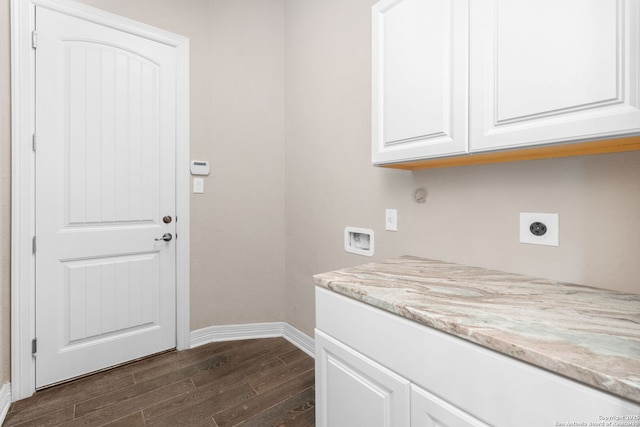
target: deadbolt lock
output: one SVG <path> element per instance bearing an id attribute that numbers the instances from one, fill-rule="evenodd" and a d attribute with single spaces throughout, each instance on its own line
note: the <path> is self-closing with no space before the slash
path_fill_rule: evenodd
<path id="1" fill-rule="evenodd" d="M 166 224 L 168 224 L 172 222 L 172 217 L 168 215 L 167 215 L 163 217 L 163 222 Z"/>

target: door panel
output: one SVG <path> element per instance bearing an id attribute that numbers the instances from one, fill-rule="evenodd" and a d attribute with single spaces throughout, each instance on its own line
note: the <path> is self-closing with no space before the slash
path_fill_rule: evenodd
<path id="1" fill-rule="evenodd" d="M 118 332 L 130 331 L 142 328 L 154 328 L 159 321 L 157 310 L 153 310 L 157 304 L 158 260 L 156 253 L 97 259 L 69 261 L 62 262 L 65 300 L 60 314 L 65 317 L 63 342 L 73 346 Z"/>
<path id="2" fill-rule="evenodd" d="M 36 237 L 36 335 L 38 339 L 36 366 L 36 386 L 40 387 L 175 347 L 175 241 L 155 240 L 165 233 L 175 234 L 175 222 L 163 224 L 163 215 L 175 217 L 176 71 L 176 54 L 170 46 L 37 6 L 36 93 Z"/>
<path id="3" fill-rule="evenodd" d="M 69 159 L 66 174 L 69 189 L 68 224 L 108 223 L 113 222 L 152 221 L 158 209 L 158 189 L 152 178 L 157 177 L 159 172 L 158 106 L 157 89 L 160 67 L 133 53 L 122 49 L 116 49 L 104 44 L 79 42 L 65 42 L 65 52 L 68 62 L 66 71 L 69 99 L 66 106 L 70 128 L 69 138 L 65 141 Z"/>
<path id="4" fill-rule="evenodd" d="M 372 55 L 372 162 L 379 164 L 467 152 L 467 128 L 466 124 L 468 89 L 468 1 L 384 0 L 373 6 L 372 30 L 373 34 Z"/>
<path id="5" fill-rule="evenodd" d="M 590 0 L 588 7 L 586 0 L 533 2 L 509 0 L 500 2 L 497 9 L 495 32 L 499 35 L 496 42 L 496 78 L 499 83 L 496 88 L 497 108 L 496 118 L 499 123 L 569 110 L 611 102 L 617 98 L 617 79 L 619 72 L 617 65 L 617 4 L 606 0 Z M 572 15 L 578 17 L 567 23 L 567 18 Z"/>
<path id="6" fill-rule="evenodd" d="M 640 84 L 638 62 L 640 55 L 638 40 L 640 6 L 634 1 L 584 0 L 542 0 L 534 2 L 523 0 L 477 0 L 471 2 L 470 151 L 480 151 L 638 134 L 640 130 Z"/>

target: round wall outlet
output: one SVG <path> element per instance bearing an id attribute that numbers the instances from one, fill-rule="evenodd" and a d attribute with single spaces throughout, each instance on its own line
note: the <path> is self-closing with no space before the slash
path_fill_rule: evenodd
<path id="1" fill-rule="evenodd" d="M 547 233 L 547 228 L 545 224 L 541 222 L 533 222 L 530 226 L 529 228 L 531 233 L 536 236 L 542 236 Z"/>
<path id="2" fill-rule="evenodd" d="M 558 238 L 559 230 L 559 213 L 547 213 L 521 212 L 519 226 L 519 239 L 520 243 L 537 245 L 552 246 L 559 246 Z"/>

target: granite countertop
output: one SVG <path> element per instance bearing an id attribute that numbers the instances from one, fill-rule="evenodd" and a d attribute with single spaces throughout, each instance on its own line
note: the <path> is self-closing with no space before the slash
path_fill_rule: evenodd
<path id="1" fill-rule="evenodd" d="M 631 294 L 566 283 L 409 256 L 377 262 L 316 275 L 313 280 L 317 285 L 436 329 L 628 399 L 640 403 L 640 294 Z"/>

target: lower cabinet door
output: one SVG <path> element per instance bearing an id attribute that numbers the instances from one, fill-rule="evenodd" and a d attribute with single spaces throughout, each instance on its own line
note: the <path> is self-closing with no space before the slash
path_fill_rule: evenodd
<path id="1" fill-rule="evenodd" d="M 410 382 L 320 331 L 316 330 L 315 344 L 316 348 L 316 426 L 321 427 L 396 427 L 409 426 L 410 398 Z"/>
<path id="2" fill-rule="evenodd" d="M 489 427 L 488 425 L 427 391 L 412 383 L 410 400 L 411 404 L 411 427 Z"/>

